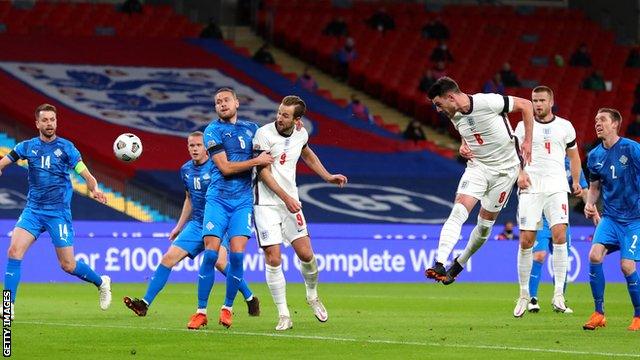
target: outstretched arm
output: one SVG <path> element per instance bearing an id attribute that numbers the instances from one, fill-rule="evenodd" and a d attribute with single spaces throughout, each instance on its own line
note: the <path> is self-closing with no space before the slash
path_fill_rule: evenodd
<path id="1" fill-rule="evenodd" d="M 190 217 L 192 210 L 192 205 L 188 190 L 187 190 L 185 197 L 181 214 L 176 225 L 172 230 L 169 235 L 169 240 L 175 240 Z"/>
<path id="2" fill-rule="evenodd" d="M 597 210 L 596 203 L 600 195 L 600 181 L 591 181 L 587 195 L 587 198 L 584 210 L 585 216 L 589 219 L 593 219 L 594 223 L 596 226 L 600 219 L 600 217 Z"/>
<path id="3" fill-rule="evenodd" d="M 514 101 L 514 106 L 512 112 L 521 112 L 523 116 L 524 126 L 524 137 L 523 142 L 521 145 L 521 152 L 524 159 L 525 165 L 530 164 L 531 160 L 532 136 L 534 119 L 533 118 L 533 107 L 531 101 L 522 98 L 516 97 L 512 97 Z"/>
<path id="4" fill-rule="evenodd" d="M 9 165 L 13 163 L 13 159 L 12 161 L 9 156 L 4 156 L 4 157 L 0 159 L 0 175 L 2 175 L 2 170 Z"/>
<path id="5" fill-rule="evenodd" d="M 569 158 L 570 166 L 570 171 L 572 178 L 572 182 L 571 189 L 574 196 L 580 196 L 582 191 L 582 187 L 580 184 L 581 168 L 581 164 L 579 152 L 577 146 L 566 151 Z"/>
<path id="6" fill-rule="evenodd" d="M 106 204 L 107 200 L 103 192 L 98 188 L 98 184 L 96 179 L 90 172 L 88 168 L 80 161 L 76 167 L 76 171 L 78 171 L 80 176 L 83 177 L 87 185 L 87 187 L 90 192 L 91 197 L 104 204 Z"/>
<path id="7" fill-rule="evenodd" d="M 331 183 L 338 185 L 339 187 L 343 187 L 348 181 L 347 177 L 341 174 L 332 174 L 328 172 L 320 160 L 317 156 L 311 149 L 308 145 L 307 145 L 302 148 L 301 156 L 305 163 L 317 174 L 325 181 Z"/>
<path id="8" fill-rule="evenodd" d="M 229 176 L 245 172 L 256 166 L 270 165 L 274 160 L 270 153 L 264 152 L 260 153 L 260 155 L 254 158 L 247 160 L 238 162 L 230 161 L 228 159 L 225 151 L 214 153 L 211 157 L 216 166 L 224 176 Z"/>

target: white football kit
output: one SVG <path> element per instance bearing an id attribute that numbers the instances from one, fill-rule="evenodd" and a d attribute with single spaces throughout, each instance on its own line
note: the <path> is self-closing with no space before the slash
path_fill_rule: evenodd
<path id="1" fill-rule="evenodd" d="M 254 188 L 254 214 L 258 243 L 262 247 L 284 243 L 287 247 L 295 240 L 308 235 L 307 226 L 302 210 L 294 214 L 289 211 L 284 203 L 268 186 L 258 179 L 257 183 Z M 290 196 L 299 201 L 298 191 L 296 183 L 296 171 L 297 163 L 303 149 L 308 144 L 308 132 L 303 128 L 296 130 L 288 137 L 279 134 L 274 123 L 269 123 L 258 129 L 253 140 L 253 146 L 255 151 L 269 151 L 275 160 L 271 167 L 272 174 L 279 186 Z"/>
<path id="2" fill-rule="evenodd" d="M 483 208 L 492 212 L 499 212 L 505 204 L 517 179 L 521 162 L 518 152 L 518 142 L 505 114 L 513 110 L 514 102 L 512 97 L 495 94 L 476 94 L 469 97 L 471 103 L 469 111 L 465 113 L 457 112 L 451 120 L 454 125 L 471 150 L 474 157 L 467 162 L 467 166 L 458 186 L 457 193 L 468 195 L 480 200 Z"/>
<path id="3" fill-rule="evenodd" d="M 568 224 L 568 195 L 569 189 L 565 167 L 566 150 L 576 148 L 576 131 L 569 121 L 555 115 L 552 120 L 546 123 L 536 120 L 533 127 L 532 150 L 532 162 L 524 168 L 529 175 L 532 186 L 519 192 L 518 216 L 520 229 L 534 231 L 541 229 L 543 212 L 551 227 L 557 224 Z M 524 125 L 521 121 L 516 128 L 516 135 L 521 140 L 524 136 Z"/>

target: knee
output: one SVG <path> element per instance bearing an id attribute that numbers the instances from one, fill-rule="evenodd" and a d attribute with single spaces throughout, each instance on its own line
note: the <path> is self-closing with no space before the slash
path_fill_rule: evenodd
<path id="1" fill-rule="evenodd" d="M 73 260 L 62 260 L 60 261 L 60 265 L 63 270 L 68 273 L 72 273 L 75 271 L 76 267 L 76 263 L 75 259 L 71 259 Z"/>
<path id="2" fill-rule="evenodd" d="M 533 247 L 535 242 L 535 235 L 532 231 L 522 230 L 520 234 L 520 247 L 524 249 L 528 249 Z"/>
<path id="3" fill-rule="evenodd" d="M 310 252 L 304 252 L 300 254 L 298 254 L 299 259 L 303 262 L 305 262 L 307 263 L 313 260 L 314 254 L 313 256 L 313 252 L 309 251 Z"/>
<path id="4" fill-rule="evenodd" d="M 272 252 L 269 252 L 265 251 L 265 263 L 271 266 L 274 267 L 280 266 L 282 260 L 280 255 Z"/>
<path id="5" fill-rule="evenodd" d="M 477 223 L 478 230 L 480 235 L 483 239 L 488 237 L 495 222 L 495 220 L 486 219 L 480 216 L 478 216 Z"/>
<path id="6" fill-rule="evenodd" d="M 597 264 L 602 263 L 603 257 L 604 255 L 598 252 L 591 251 L 589 254 L 589 259 L 590 263 L 595 264 Z"/>
<path id="7" fill-rule="evenodd" d="M 161 260 L 161 264 L 166 267 L 169 268 L 171 268 L 175 266 L 179 261 L 180 260 L 168 254 L 165 254 Z"/>
<path id="8" fill-rule="evenodd" d="M 533 254 L 533 257 L 534 261 L 539 262 L 541 263 L 545 261 L 546 255 L 547 254 L 543 251 L 538 251 Z"/>
<path id="9" fill-rule="evenodd" d="M 227 264 L 226 260 L 219 257 L 217 262 L 215 264 L 216 269 L 217 269 L 222 272 L 226 269 Z"/>
<path id="10" fill-rule="evenodd" d="M 635 262 L 631 260 L 622 260 L 621 263 L 621 269 L 624 275 L 626 276 L 631 275 L 634 271 L 635 273 L 636 269 Z"/>
<path id="11" fill-rule="evenodd" d="M 14 259 L 22 259 L 23 255 L 23 252 L 15 246 L 11 245 L 8 249 L 7 253 L 9 258 Z"/>
<path id="12" fill-rule="evenodd" d="M 466 221 L 469 215 L 469 213 L 467 209 L 463 204 L 459 203 L 455 203 L 450 214 L 449 218 L 450 220 L 454 220 L 462 224 Z"/>

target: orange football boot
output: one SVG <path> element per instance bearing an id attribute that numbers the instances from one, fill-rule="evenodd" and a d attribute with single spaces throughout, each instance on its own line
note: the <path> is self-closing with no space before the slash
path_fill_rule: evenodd
<path id="1" fill-rule="evenodd" d="M 606 319 L 604 315 L 598 312 L 593 312 L 588 322 L 583 325 L 583 329 L 586 330 L 594 330 L 599 327 L 605 327 L 606 325 Z M 640 321 L 639 324 L 640 326 Z"/>
<path id="2" fill-rule="evenodd" d="M 628 328 L 628 330 L 632 331 L 636 331 L 640 330 L 640 317 L 634 317 L 632 320 L 631 324 Z"/>
<path id="3" fill-rule="evenodd" d="M 226 308 L 222 308 L 220 311 L 219 322 L 219 324 L 225 326 L 223 327 L 229 328 L 232 324 L 232 314 L 230 310 Z"/>
<path id="4" fill-rule="evenodd" d="M 187 328 L 190 329 L 199 329 L 202 327 L 206 326 L 208 322 L 206 314 L 201 313 L 197 313 L 193 315 L 192 315 L 188 323 Z"/>

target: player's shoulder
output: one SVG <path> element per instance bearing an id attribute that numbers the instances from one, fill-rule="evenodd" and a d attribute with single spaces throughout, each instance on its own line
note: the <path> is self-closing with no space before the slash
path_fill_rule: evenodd
<path id="1" fill-rule="evenodd" d="M 215 119 L 216 120 L 211 121 L 206 127 L 204 131 L 205 135 L 207 135 L 207 133 L 212 133 L 210 132 L 215 131 L 220 128 L 222 124 L 221 123 L 219 120 Z"/>
<path id="2" fill-rule="evenodd" d="M 271 135 L 276 132 L 275 122 L 270 122 L 259 127 L 256 131 L 256 135 L 259 134 L 264 135 L 266 136 Z"/>
<path id="3" fill-rule="evenodd" d="M 63 147 L 68 148 L 75 147 L 75 146 L 72 141 L 69 140 L 61 137 L 57 137 L 56 139 L 60 145 L 65 146 Z"/>
<path id="4" fill-rule="evenodd" d="M 41 141 L 38 136 L 33 138 L 24 140 L 18 143 L 16 146 L 26 146 L 28 147 L 39 144 Z"/>
<path id="5" fill-rule="evenodd" d="M 259 125 L 252 121 L 251 121 L 244 119 L 239 119 L 238 118 L 237 125 L 239 125 L 253 131 L 254 133 L 258 130 L 259 126 Z"/>
<path id="6" fill-rule="evenodd" d="M 188 172 L 193 166 L 193 162 L 192 160 L 188 160 L 181 166 L 180 170 L 183 172 Z"/>
<path id="7" fill-rule="evenodd" d="M 603 146 L 601 142 L 600 144 L 596 145 L 595 147 L 588 152 L 588 162 L 592 161 L 596 161 L 594 159 L 597 157 L 602 156 L 606 151 Z"/>
<path id="8" fill-rule="evenodd" d="M 632 139 L 625 137 L 621 137 L 621 145 L 624 145 L 634 147 L 640 147 L 640 144 L 636 141 Z"/>

